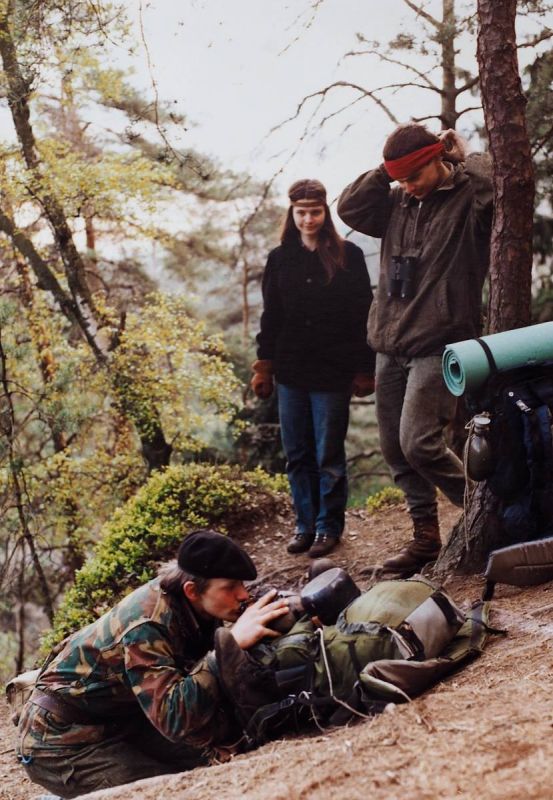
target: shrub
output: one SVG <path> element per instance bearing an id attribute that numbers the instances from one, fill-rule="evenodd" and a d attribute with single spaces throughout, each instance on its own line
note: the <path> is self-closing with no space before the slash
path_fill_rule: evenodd
<path id="1" fill-rule="evenodd" d="M 213 526 L 225 531 L 224 517 L 250 514 L 284 487 L 281 476 L 271 477 L 260 469 L 243 473 L 237 467 L 188 464 L 170 467 L 154 474 L 149 480 L 102 528 L 101 538 L 88 561 L 76 574 L 74 585 L 67 593 L 56 615 L 53 628 L 44 639 L 42 650 L 48 649 L 73 631 L 89 623 L 107 610 L 125 594 L 155 576 L 159 562 L 172 558 L 187 531 L 198 527 Z"/>
<path id="2" fill-rule="evenodd" d="M 367 510 L 372 513 L 393 506 L 398 505 L 404 502 L 404 494 L 399 488 L 388 486 L 368 497 L 366 503 Z"/>

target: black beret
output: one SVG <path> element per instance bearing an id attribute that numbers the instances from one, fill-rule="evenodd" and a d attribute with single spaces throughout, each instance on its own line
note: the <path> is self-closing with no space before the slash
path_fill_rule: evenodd
<path id="1" fill-rule="evenodd" d="M 225 578 L 241 580 L 252 580 L 256 578 L 257 571 L 253 562 L 244 549 L 235 543 L 227 536 L 211 530 L 198 530 L 188 534 L 179 548 L 177 558 L 180 568 L 194 576 L 209 578 Z"/>

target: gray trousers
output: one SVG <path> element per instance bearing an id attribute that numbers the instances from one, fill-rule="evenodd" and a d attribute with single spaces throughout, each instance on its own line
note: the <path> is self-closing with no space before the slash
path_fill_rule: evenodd
<path id="1" fill-rule="evenodd" d="M 378 353 L 376 361 L 376 406 L 381 450 L 396 484 L 405 494 L 409 512 L 414 520 L 435 516 L 437 512 L 436 486 L 457 506 L 462 506 L 465 483 L 462 462 L 447 446 L 444 437 L 444 430 L 454 417 L 457 399 L 448 391 L 443 380 L 440 355 L 417 358 L 393 357 Z"/>

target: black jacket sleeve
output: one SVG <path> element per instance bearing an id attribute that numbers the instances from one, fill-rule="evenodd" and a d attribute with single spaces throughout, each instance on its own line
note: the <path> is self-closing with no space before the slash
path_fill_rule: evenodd
<path id="1" fill-rule="evenodd" d="M 346 243 L 347 253 L 347 267 L 355 274 L 355 286 L 356 290 L 352 297 L 352 302 L 350 319 L 351 329 L 351 340 L 354 344 L 352 353 L 353 359 L 354 371 L 373 375 L 375 370 L 375 354 L 367 342 L 367 322 L 369 310 L 373 299 L 373 294 L 363 252 L 359 247 L 350 243 Z"/>
<path id="2" fill-rule="evenodd" d="M 262 280 L 263 311 L 260 322 L 260 331 L 256 338 L 257 344 L 257 355 L 258 359 L 274 360 L 277 339 L 283 324 L 284 311 L 280 293 L 279 280 L 279 266 L 275 251 L 270 251 Z"/>

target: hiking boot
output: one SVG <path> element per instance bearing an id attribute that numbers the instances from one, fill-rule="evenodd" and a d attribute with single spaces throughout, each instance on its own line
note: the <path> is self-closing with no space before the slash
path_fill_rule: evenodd
<path id="1" fill-rule="evenodd" d="M 287 546 L 287 552 L 291 554 L 306 552 L 312 545 L 315 537 L 311 534 L 295 533 L 293 537 L 290 540 Z"/>
<path id="2" fill-rule="evenodd" d="M 316 534 L 314 542 L 307 553 L 310 558 L 319 558 L 325 556 L 332 551 L 339 541 L 339 538 L 325 534 Z"/>
<path id="3" fill-rule="evenodd" d="M 404 577 L 409 577 L 418 572 L 427 564 L 437 559 L 441 548 L 441 544 L 438 519 L 434 516 L 413 521 L 414 527 L 414 539 L 405 546 L 397 555 L 386 560 L 383 565 L 383 571 L 397 573 Z"/>
<path id="4" fill-rule="evenodd" d="M 215 637 L 215 652 L 219 679 L 224 691 L 232 703 L 238 718 L 245 729 L 250 719 L 259 708 L 280 699 L 275 676 L 273 670 L 262 665 L 245 651 L 241 649 L 228 628 L 221 627 L 216 630 Z"/>

